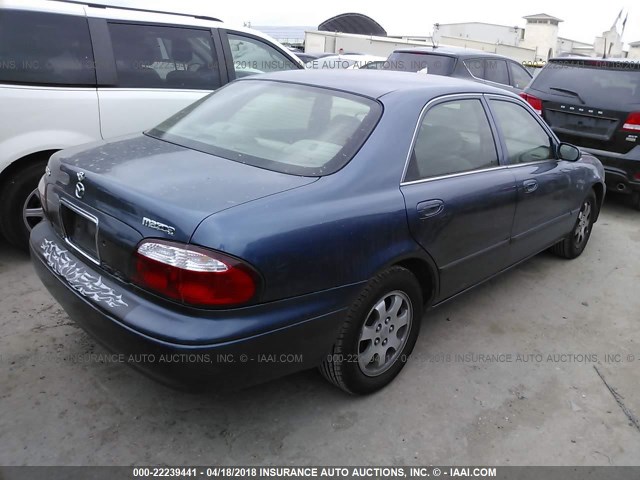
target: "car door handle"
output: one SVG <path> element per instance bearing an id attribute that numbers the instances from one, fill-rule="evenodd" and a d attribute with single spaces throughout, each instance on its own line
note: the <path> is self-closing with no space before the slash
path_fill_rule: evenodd
<path id="1" fill-rule="evenodd" d="M 425 219 L 436 216 L 441 213 L 444 209 L 444 202 L 441 200 L 428 200 L 430 201 L 425 201 L 418 204 L 417 207 L 418 214 L 420 219 Z"/>
<path id="2" fill-rule="evenodd" d="M 530 179 L 532 180 L 527 180 L 523 182 L 523 185 L 525 193 L 531 193 L 535 192 L 538 188 L 538 183 L 536 180 Z"/>

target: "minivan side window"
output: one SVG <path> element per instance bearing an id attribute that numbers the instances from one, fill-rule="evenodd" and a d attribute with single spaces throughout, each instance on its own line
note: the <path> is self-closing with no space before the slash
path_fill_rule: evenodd
<path id="1" fill-rule="evenodd" d="M 491 108 L 502 134 L 507 151 L 510 164 L 526 163 L 554 158 L 551 138 L 539 123 L 524 107 L 510 101 L 490 100 Z"/>
<path id="2" fill-rule="evenodd" d="M 487 59 L 485 61 L 485 73 L 484 78 L 488 81 L 505 85 L 509 85 L 509 76 L 507 68 L 507 63 L 505 60 Z"/>
<path id="3" fill-rule="evenodd" d="M 109 22 L 109 30 L 112 42 L 118 78 L 117 86 L 123 88 L 155 88 L 213 90 L 221 86 L 219 67 L 213 46 L 210 32 L 205 30 L 177 27 Z"/>
<path id="4" fill-rule="evenodd" d="M 495 142 L 485 110 L 479 99 L 462 99 L 449 101 L 432 107 L 422 119 L 405 178 L 406 182 L 494 167 L 499 165 Z"/>
<path id="5" fill-rule="evenodd" d="M 262 41 L 251 37 L 228 33 L 229 46 L 231 51 L 236 78 L 239 78 L 254 74 L 261 73 L 295 69 L 299 68 L 288 58 L 272 46 Z"/>
<path id="6" fill-rule="evenodd" d="M 96 79 L 91 40 L 86 17 L 78 16 L 3 9 L 0 14 L 0 82 L 49 85 L 88 86 L 95 88 Z"/>

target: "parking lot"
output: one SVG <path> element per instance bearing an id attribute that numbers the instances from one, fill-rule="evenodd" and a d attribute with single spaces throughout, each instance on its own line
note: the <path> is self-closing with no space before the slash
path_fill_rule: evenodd
<path id="1" fill-rule="evenodd" d="M 615 197 L 607 201 L 584 256 L 569 262 L 545 253 L 427 315 L 411 361 L 393 385 L 369 397 L 349 397 L 324 381 L 314 370 L 241 391 L 222 394 L 195 395 L 168 390 L 122 364 L 70 361 L 91 352 L 105 351 L 76 326 L 39 283 L 26 256 L 0 244 L 0 465 L 213 464 L 357 464 L 632 465 L 640 456 L 640 368 L 639 282 L 640 278 L 640 217 Z"/>

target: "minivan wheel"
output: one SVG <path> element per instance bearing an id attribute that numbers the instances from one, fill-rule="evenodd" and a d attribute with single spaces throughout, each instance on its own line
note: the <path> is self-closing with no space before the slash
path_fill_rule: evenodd
<path id="1" fill-rule="evenodd" d="M 30 230 L 43 219 L 42 207 L 37 190 L 37 185 L 45 170 L 46 160 L 32 163 L 23 169 L 13 172 L 0 188 L 0 230 L 8 242 L 21 249 L 27 250 Z"/>
<path id="2" fill-rule="evenodd" d="M 366 394 L 374 392 L 382 388 L 392 381 L 401 371 L 414 347 L 419 332 L 424 300 L 417 280 L 411 272 L 404 268 L 395 266 L 388 269 L 377 275 L 367 284 L 349 310 L 334 346 L 321 365 L 320 370 L 325 378 L 346 392 L 354 394 Z"/>
<path id="3" fill-rule="evenodd" d="M 581 206 L 576 223 L 570 234 L 550 249 L 553 253 L 563 258 L 572 259 L 576 258 L 582 254 L 589 240 L 597 212 L 597 206 L 595 193 L 591 191 L 584 200 Z"/>

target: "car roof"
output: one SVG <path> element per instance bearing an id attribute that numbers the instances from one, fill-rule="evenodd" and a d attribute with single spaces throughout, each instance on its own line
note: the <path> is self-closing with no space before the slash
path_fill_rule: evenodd
<path id="1" fill-rule="evenodd" d="M 518 97 L 502 89 L 472 81 L 442 76 L 407 72 L 359 69 L 353 70 L 331 70 L 317 69 L 315 70 L 291 70 L 243 78 L 237 81 L 266 80 L 294 83 L 333 89 L 377 99 L 389 93 L 403 91 L 410 92 L 420 91 L 432 93 L 434 97 L 450 93 L 483 93 L 504 95 Z"/>
<path id="2" fill-rule="evenodd" d="M 434 46 L 430 47 L 410 47 L 397 49 L 392 53 L 409 53 L 432 54 L 438 54 L 457 57 L 463 59 L 483 57 L 492 57 L 504 59 L 508 59 L 508 57 L 501 55 L 485 51 L 460 47 L 444 46 Z"/>
<path id="3" fill-rule="evenodd" d="M 209 28 L 228 28 L 235 31 L 248 34 L 268 40 L 283 50 L 287 50 L 271 37 L 257 30 L 225 23 L 219 19 L 195 13 L 165 10 L 133 6 L 121 0 L 122 5 L 118 5 L 118 1 L 110 3 L 101 0 L 0 0 L 0 9 L 11 9 L 84 16 L 95 18 L 104 18 L 112 20 L 124 20 L 173 24 Z"/>

